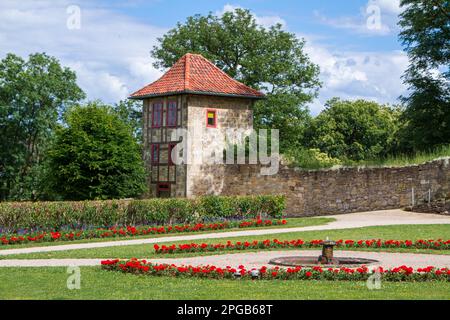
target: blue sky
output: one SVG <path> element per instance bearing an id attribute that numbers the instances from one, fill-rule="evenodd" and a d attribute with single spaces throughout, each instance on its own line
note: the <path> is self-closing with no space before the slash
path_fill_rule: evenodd
<path id="1" fill-rule="evenodd" d="M 77 72 L 79 84 L 87 94 L 89 99 L 101 99 L 110 103 L 126 98 L 133 91 L 158 78 L 162 73 L 152 67 L 152 62 L 149 52 L 157 39 L 178 22 L 183 22 L 190 15 L 212 12 L 218 14 L 238 7 L 250 9 L 260 24 L 267 26 L 280 22 L 286 30 L 306 39 L 307 43 L 306 50 L 312 61 L 320 66 L 323 85 L 318 98 L 309 106 L 313 114 L 319 113 L 327 99 L 336 96 L 347 99 L 365 98 L 383 103 L 396 103 L 398 96 L 406 92 L 400 77 L 409 63 L 398 39 L 398 15 L 401 11 L 398 0 L 318 0 L 314 1 L 298 0 L 239 0 L 233 1 L 211 0 L 182 1 L 178 0 L 132 0 L 128 1 L 86 0 L 59 1 L 43 0 L 1 0 L 0 5 L 0 58 L 10 51 L 24 57 L 33 52 L 45 52 L 56 57 Z M 67 27 L 68 21 L 74 17 L 73 4 L 79 9 L 79 27 Z"/>

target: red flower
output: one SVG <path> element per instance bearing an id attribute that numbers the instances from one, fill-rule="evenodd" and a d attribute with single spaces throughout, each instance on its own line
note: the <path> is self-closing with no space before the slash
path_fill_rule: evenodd
<path id="1" fill-rule="evenodd" d="M 58 232 L 51 232 L 51 235 L 52 239 L 56 240 L 57 239 L 61 238 L 61 234 Z"/>

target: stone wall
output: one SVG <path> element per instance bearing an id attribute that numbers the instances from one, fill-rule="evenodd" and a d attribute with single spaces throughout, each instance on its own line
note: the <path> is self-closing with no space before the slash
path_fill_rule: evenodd
<path id="1" fill-rule="evenodd" d="M 310 171 L 281 166 L 278 174 L 271 176 L 260 176 L 260 166 L 254 165 L 239 165 L 203 166 L 202 171 L 208 174 L 202 177 L 197 177 L 193 183 L 198 186 L 194 195 L 209 194 L 236 195 L 267 194 L 284 194 L 287 199 L 287 208 L 286 213 L 291 216 L 307 216 L 343 213 L 405 207 L 411 205 L 413 187 L 416 201 L 427 197 L 429 188 L 432 195 L 450 195 L 450 167 L 448 158 L 423 164 L 402 167 L 350 168 Z"/>
<path id="2" fill-rule="evenodd" d="M 253 128 L 253 114 L 252 107 L 254 100 L 246 98 L 235 98 L 204 95 L 189 95 L 188 100 L 188 106 L 187 127 L 190 135 L 189 144 L 186 149 L 191 151 L 189 153 L 190 158 L 187 167 L 186 192 L 188 197 L 193 195 L 205 193 L 202 185 L 196 183 L 199 179 L 207 181 L 206 186 L 213 186 L 216 177 L 222 177 L 224 173 L 224 169 L 219 166 L 213 166 L 211 171 L 208 167 L 201 164 L 206 162 L 210 155 L 221 161 L 223 160 L 223 151 L 227 146 L 223 138 L 226 134 L 227 130 L 247 130 Z M 217 124 L 215 128 L 206 127 L 206 115 L 208 110 L 215 110 L 217 117 Z M 208 193 L 215 193 L 216 189 L 208 190 Z"/>

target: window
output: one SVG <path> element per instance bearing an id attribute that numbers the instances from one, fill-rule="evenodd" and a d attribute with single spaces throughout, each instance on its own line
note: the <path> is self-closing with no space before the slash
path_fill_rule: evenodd
<path id="1" fill-rule="evenodd" d="M 216 128 L 217 124 L 217 115 L 216 110 L 207 110 L 207 114 L 206 125 L 207 127 Z"/>
<path id="2" fill-rule="evenodd" d="M 161 127 L 162 123 L 162 107 L 163 107 L 162 103 L 154 103 L 152 107 L 152 127 L 155 128 Z"/>
<path id="3" fill-rule="evenodd" d="M 168 102 L 167 111 L 166 122 L 168 127 L 176 127 L 177 125 L 177 105 L 176 101 L 170 101 Z"/>
<path id="4" fill-rule="evenodd" d="M 169 198 L 170 196 L 170 184 L 166 183 L 158 183 L 157 186 L 157 197 L 164 198 Z"/>
<path id="5" fill-rule="evenodd" d="M 176 144 L 172 143 L 173 144 L 169 144 L 168 149 L 168 162 L 169 166 L 175 165 L 174 164 L 174 162 L 172 158 L 172 150 L 175 148 Z"/>
<path id="6" fill-rule="evenodd" d="M 151 147 L 151 160 L 152 164 L 159 164 L 159 145 L 157 144 L 152 144 Z"/>

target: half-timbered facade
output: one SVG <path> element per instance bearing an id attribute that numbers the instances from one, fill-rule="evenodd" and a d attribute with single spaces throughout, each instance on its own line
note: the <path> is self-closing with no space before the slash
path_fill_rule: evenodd
<path id="1" fill-rule="evenodd" d="M 209 61 L 200 55 L 194 54 L 187 54 L 179 60 L 158 80 L 132 94 L 130 98 L 143 100 L 143 113 L 144 161 L 149 173 L 148 180 L 150 197 L 187 197 L 199 193 L 194 183 L 195 178 L 206 173 L 202 171 L 202 166 L 198 164 L 184 164 L 176 165 L 171 157 L 172 150 L 181 140 L 174 135 L 174 131 L 181 128 L 188 130 L 195 128 L 199 134 L 191 140 L 185 151 L 195 157 L 195 150 L 206 149 L 210 145 L 214 145 L 219 150 L 227 147 L 214 140 L 218 133 L 222 134 L 228 129 L 251 129 L 253 125 L 252 105 L 258 99 L 263 98 L 263 94 L 231 78 Z"/>

